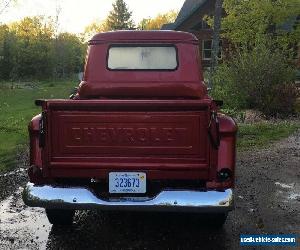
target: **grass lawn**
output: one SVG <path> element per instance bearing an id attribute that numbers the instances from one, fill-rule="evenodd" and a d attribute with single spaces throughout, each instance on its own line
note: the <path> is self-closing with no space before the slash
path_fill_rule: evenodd
<path id="1" fill-rule="evenodd" d="M 300 129 L 300 121 L 275 121 L 277 122 L 271 121 L 265 121 L 267 122 L 262 122 L 251 124 L 239 124 L 238 140 L 237 145 L 239 150 L 245 150 L 253 148 L 260 148 L 268 145 L 277 140 L 287 137 L 291 134 Z"/>
<path id="2" fill-rule="evenodd" d="M 0 172 L 7 171 L 13 169 L 17 164 L 16 156 L 19 151 L 23 151 L 28 144 L 28 138 L 27 125 L 33 116 L 40 112 L 40 107 L 34 106 L 34 100 L 46 98 L 68 98 L 72 90 L 77 84 L 76 80 L 71 81 L 51 82 L 41 82 L 33 84 L 33 86 L 22 84 L 13 88 L 8 84 L 0 82 Z M 269 144 L 279 139 L 286 137 L 300 128 L 300 124 L 296 122 L 281 121 L 279 122 L 265 122 L 253 124 L 243 124 L 239 125 L 238 142 L 238 149 L 243 150 L 250 149 L 254 147 L 261 147 Z"/>
<path id="3" fill-rule="evenodd" d="M 14 85 L 14 88 L 11 88 L 11 84 L 0 82 L 0 172 L 6 171 L 12 169 L 17 165 L 16 156 L 19 150 L 23 150 L 28 144 L 28 137 L 27 126 L 32 117 L 40 112 L 40 107 L 36 107 L 33 100 L 47 98 L 68 98 L 71 92 L 77 84 L 76 81 L 70 81 L 50 82 L 40 82 L 32 84 L 24 84 Z"/>

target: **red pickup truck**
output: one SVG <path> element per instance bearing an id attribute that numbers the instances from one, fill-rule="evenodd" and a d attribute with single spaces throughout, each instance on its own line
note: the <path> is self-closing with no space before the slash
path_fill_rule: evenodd
<path id="1" fill-rule="evenodd" d="M 37 100 L 36 104 L 42 107 L 42 113 L 34 117 L 29 125 L 30 143 L 30 167 L 28 171 L 30 181 L 24 189 L 23 200 L 28 206 L 45 208 L 50 224 L 71 224 L 75 211 L 88 209 L 182 212 L 191 212 L 209 214 L 216 225 L 222 225 L 233 206 L 234 173 L 235 165 L 235 147 L 237 127 L 233 119 L 218 112 L 220 102 L 209 97 L 204 83 L 199 54 L 199 42 L 193 34 L 171 31 L 119 31 L 97 34 L 89 42 L 84 76 L 76 94 L 71 99 L 59 100 Z"/>

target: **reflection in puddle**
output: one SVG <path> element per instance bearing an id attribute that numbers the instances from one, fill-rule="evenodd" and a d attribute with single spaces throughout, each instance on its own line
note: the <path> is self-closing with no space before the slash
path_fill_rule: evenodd
<path id="1" fill-rule="evenodd" d="M 294 183 L 288 184 L 277 182 L 275 182 L 275 185 L 282 187 L 281 188 L 287 189 L 291 189 L 296 185 Z"/>
<path id="2" fill-rule="evenodd" d="M 1 238 L 0 243 L 1 249 L 45 249 L 48 236 L 51 226 L 48 221 L 44 213 L 43 209 L 31 208 L 25 206 L 21 198 L 22 187 L 17 192 L 0 203 L 0 230 Z"/>
<path id="3" fill-rule="evenodd" d="M 296 201 L 300 202 L 300 186 L 294 183 L 287 184 L 283 183 L 275 182 L 275 185 L 280 187 L 283 190 L 277 190 L 277 195 L 283 198 L 285 202 Z"/>
<path id="4" fill-rule="evenodd" d="M 75 217 L 74 224 L 70 227 L 55 226 L 53 228 L 49 223 L 43 210 L 39 208 L 30 208 L 24 205 L 21 196 L 22 189 L 20 188 L 16 193 L 0 203 L 0 249 L 18 250 L 21 249 L 46 249 L 50 250 L 59 249 L 137 249 L 201 249 L 202 246 L 209 246 L 213 249 L 234 249 L 235 243 L 231 235 L 231 231 L 234 227 L 232 217 L 227 221 L 224 229 L 219 230 L 209 229 L 206 224 L 202 224 L 195 215 L 181 214 L 149 213 L 111 212 L 87 211 L 77 212 Z"/>

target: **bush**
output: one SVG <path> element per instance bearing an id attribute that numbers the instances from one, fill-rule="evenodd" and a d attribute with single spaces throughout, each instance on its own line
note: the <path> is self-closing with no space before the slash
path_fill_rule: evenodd
<path id="1" fill-rule="evenodd" d="M 272 46 L 267 44 L 261 44 L 252 49 L 240 49 L 236 54 L 219 66 L 213 76 L 213 87 L 212 94 L 214 98 L 224 100 L 226 107 L 233 109 L 255 109 L 259 110 L 268 116 L 284 116 L 293 113 L 293 107 L 297 97 L 295 82 L 296 72 L 288 61 L 287 56 L 283 51 L 276 49 L 272 49 Z"/>

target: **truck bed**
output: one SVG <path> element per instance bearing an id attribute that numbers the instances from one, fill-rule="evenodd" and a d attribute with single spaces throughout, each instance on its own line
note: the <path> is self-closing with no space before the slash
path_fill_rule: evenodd
<path id="1" fill-rule="evenodd" d="M 44 176 L 59 177 L 78 177 L 107 178 L 109 171 L 145 171 L 149 179 L 163 178 L 188 179 L 199 179 L 208 180 L 212 174 L 210 170 L 215 169 L 210 161 L 212 154 L 216 154 L 210 143 L 207 130 L 210 117 L 211 104 L 210 100 L 45 100 L 43 104 L 43 126 L 45 131 L 42 155 L 44 164 L 43 169 Z"/>

